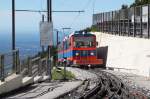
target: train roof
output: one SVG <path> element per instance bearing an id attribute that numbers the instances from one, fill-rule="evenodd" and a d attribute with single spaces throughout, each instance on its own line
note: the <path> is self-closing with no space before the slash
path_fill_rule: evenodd
<path id="1" fill-rule="evenodd" d="M 92 36 L 96 36 L 95 35 L 88 32 L 89 33 L 84 33 L 76 32 L 70 35 L 76 37 L 84 36 L 88 37 Z"/>
<path id="2" fill-rule="evenodd" d="M 85 33 L 81 32 L 76 32 L 72 33 L 68 36 L 64 37 L 63 41 L 66 41 L 68 38 L 73 37 L 84 37 L 82 36 L 87 37 L 95 36 L 95 35 L 90 33 L 90 32 Z"/>

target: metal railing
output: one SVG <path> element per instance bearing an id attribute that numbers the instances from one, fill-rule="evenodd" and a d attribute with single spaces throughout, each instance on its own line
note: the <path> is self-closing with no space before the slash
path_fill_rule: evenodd
<path id="1" fill-rule="evenodd" d="M 19 59 L 19 50 L 14 50 L 14 51 L 0 55 L 0 79 L 1 81 L 5 81 L 5 78 L 14 73 L 19 74 L 20 72 L 20 66 L 19 62 L 20 64 Z"/>
<path id="2" fill-rule="evenodd" d="M 30 76 L 34 77 L 38 75 L 38 76 L 47 75 L 48 69 L 47 71 L 48 66 L 47 68 L 48 64 L 47 66 L 48 62 L 47 64 L 48 60 L 47 58 L 42 58 L 39 56 L 35 57 L 28 57 L 28 58 L 21 61 L 21 69 L 23 76 L 27 76 L 32 77 Z"/>
<path id="3" fill-rule="evenodd" d="M 112 34 L 124 36 L 128 36 L 144 38 L 150 38 L 150 4 L 145 5 L 139 6 L 138 6 L 125 9 L 118 10 L 109 12 L 105 12 L 96 14 L 93 15 L 93 26 L 95 26 L 96 27 L 98 31 Z"/>
<path id="4" fill-rule="evenodd" d="M 34 77 L 38 75 L 39 76 L 47 75 L 49 74 L 48 71 L 49 73 L 48 66 L 48 59 L 46 58 L 41 58 L 41 56 L 31 57 L 29 57 L 23 60 L 20 60 L 19 55 L 19 50 L 16 50 L 14 51 L 0 55 L 0 81 L 4 82 L 6 77 L 7 77 L 15 73 L 16 74 L 21 74 L 23 76 L 27 76 L 32 77 L 30 76 Z"/>

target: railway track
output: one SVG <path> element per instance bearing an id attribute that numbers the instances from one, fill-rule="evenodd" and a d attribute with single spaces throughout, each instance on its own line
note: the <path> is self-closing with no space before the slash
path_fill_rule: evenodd
<path id="1" fill-rule="evenodd" d="M 58 99 L 149 99 L 141 92 L 137 91 L 130 86 L 129 86 L 120 79 L 115 75 L 105 70 L 105 71 L 101 69 L 93 69 L 87 70 L 73 68 L 75 69 L 78 75 L 78 73 L 81 74 L 77 76 L 83 76 L 84 80 L 84 83 L 79 87 L 74 90 L 59 97 Z M 31 87 L 33 87 L 32 91 L 29 87 L 25 92 L 19 94 L 20 90 L 16 95 L 10 96 L 10 99 L 15 99 L 19 98 L 26 99 L 33 99 L 40 96 L 44 95 L 49 92 L 58 87 L 60 82 L 54 82 L 53 84 L 45 83 L 43 83 L 31 86 Z"/>
<path id="2" fill-rule="evenodd" d="M 116 77 L 116 76 L 106 72 L 98 70 L 98 69 L 94 70 L 91 70 L 89 71 L 95 73 L 98 77 L 99 80 L 98 81 L 97 86 L 86 94 L 80 97 L 80 99 L 91 99 L 89 98 L 94 99 L 101 98 L 101 99 L 105 98 L 112 99 L 116 98 L 114 99 L 128 99 L 129 97 L 129 89 L 125 86 L 121 80 Z"/>
<path id="3" fill-rule="evenodd" d="M 104 71 L 100 69 L 91 69 L 86 71 L 93 73 L 97 76 L 97 79 L 86 79 L 84 84 L 79 88 L 74 91 L 69 93 L 68 95 L 64 96 L 61 98 L 59 99 L 149 99 L 142 93 L 134 90 L 123 82 L 123 81 L 116 76 L 106 71 Z M 94 87 L 90 87 L 94 85 Z"/>

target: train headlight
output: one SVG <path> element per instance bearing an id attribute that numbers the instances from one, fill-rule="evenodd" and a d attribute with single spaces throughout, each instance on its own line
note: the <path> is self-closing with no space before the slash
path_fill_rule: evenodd
<path id="1" fill-rule="evenodd" d="M 79 53 L 76 53 L 76 56 L 79 56 Z"/>
<path id="2" fill-rule="evenodd" d="M 94 54 L 92 51 L 91 53 L 92 57 Z"/>

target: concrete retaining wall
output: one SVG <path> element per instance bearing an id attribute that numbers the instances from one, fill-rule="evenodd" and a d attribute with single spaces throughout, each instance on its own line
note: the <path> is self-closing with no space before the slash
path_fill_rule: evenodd
<path id="1" fill-rule="evenodd" d="M 98 32 L 93 33 L 96 34 L 97 38 L 97 40 L 99 43 L 98 47 L 108 46 L 108 56 L 107 63 L 106 65 L 110 67 L 124 68 L 131 69 L 136 69 L 134 70 L 128 71 L 139 75 L 150 76 L 150 41 L 149 39 L 137 38 L 121 36 L 106 34 Z"/>
<path id="2" fill-rule="evenodd" d="M 5 82 L 1 82 L 0 80 L 0 94 L 1 94 L 5 93 L 10 92 L 21 87 L 22 87 L 22 77 L 23 76 L 14 74 L 10 76 L 5 79 Z"/>

